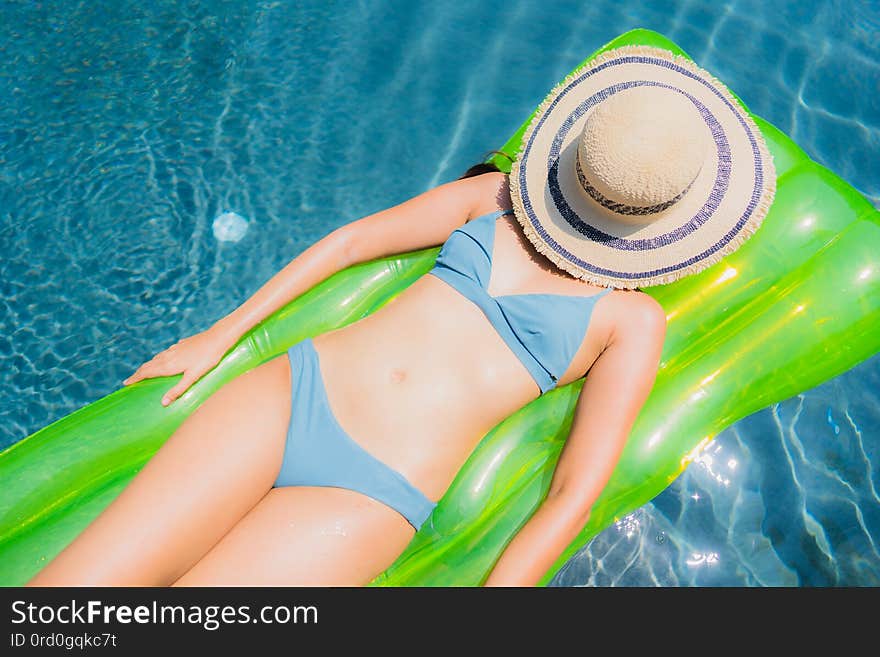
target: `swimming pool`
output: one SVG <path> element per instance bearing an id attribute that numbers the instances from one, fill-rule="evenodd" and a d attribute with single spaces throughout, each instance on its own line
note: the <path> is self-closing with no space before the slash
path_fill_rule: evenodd
<path id="1" fill-rule="evenodd" d="M 7 3 L 0 29 L 0 87 L 8 101 L 0 107 L 0 363 L 5 374 L 0 382 L 0 447 L 115 389 L 140 362 L 178 338 L 201 330 L 240 303 L 294 256 L 333 228 L 450 179 L 508 137 L 554 82 L 599 45 L 633 26 L 664 32 L 732 87 L 758 113 L 794 137 L 812 155 L 878 202 L 880 189 L 871 164 L 880 152 L 877 32 L 880 10 L 858 2 L 774 4 L 772 11 L 759 2 L 713 3 L 487 3 L 456 9 L 434 3 L 163 2 L 133 4 Z M 880 442 L 879 358 L 874 358 L 831 382 L 743 420 L 724 432 L 666 493 L 599 536 L 556 577 L 556 584 L 806 584 L 880 584 L 880 499 L 877 492 Z M 248 223 L 215 224 L 215 218 L 228 209 Z"/>

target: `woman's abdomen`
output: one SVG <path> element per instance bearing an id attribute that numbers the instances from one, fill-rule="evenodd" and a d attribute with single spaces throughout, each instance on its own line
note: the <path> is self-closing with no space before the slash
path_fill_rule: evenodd
<path id="1" fill-rule="evenodd" d="M 480 438 L 498 422 L 534 397 L 538 389 L 530 376 L 496 332 L 480 309 L 444 282 L 432 276 L 424 276 L 389 303 L 365 319 L 313 338 L 330 404 L 339 424 L 367 451 L 401 473 L 433 500 L 440 497 Z"/>

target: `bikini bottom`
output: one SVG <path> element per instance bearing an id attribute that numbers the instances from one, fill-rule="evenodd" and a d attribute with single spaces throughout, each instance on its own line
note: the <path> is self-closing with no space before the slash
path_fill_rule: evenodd
<path id="1" fill-rule="evenodd" d="M 361 493 L 383 503 L 401 514 L 417 531 L 432 512 L 436 504 L 414 486 L 400 473 L 374 457 L 353 440 L 339 424 L 330 407 L 319 365 L 318 354 L 310 338 L 306 338 L 288 349 L 291 370 L 292 406 L 282 466 L 273 487 L 294 486 L 324 486 L 344 488 Z"/>

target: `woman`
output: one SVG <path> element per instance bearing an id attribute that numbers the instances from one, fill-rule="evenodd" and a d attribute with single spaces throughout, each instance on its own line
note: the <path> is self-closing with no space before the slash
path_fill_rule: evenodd
<path id="1" fill-rule="evenodd" d="M 701 270 L 737 248 L 758 228 L 775 190 L 773 164 L 759 132 L 722 85 L 700 68 L 660 50 L 628 47 L 608 52 L 552 90 L 530 123 L 510 176 L 494 170 L 439 186 L 401 204 L 342 226 L 303 252 L 240 307 L 203 333 L 184 339 L 140 367 L 125 383 L 183 372 L 162 403 L 171 403 L 215 364 L 246 330 L 329 275 L 354 263 L 444 243 L 434 268 L 380 310 L 350 325 L 305 340 L 224 386 L 201 404 L 119 496 L 73 543 L 29 583 L 33 585 L 364 585 L 391 564 L 411 540 L 483 435 L 501 420 L 546 391 L 586 376 L 570 431 L 545 501 L 509 544 L 488 577 L 486 585 L 534 585 L 585 524 L 591 508 L 608 479 L 655 378 L 667 323 L 662 307 L 637 287 L 666 283 Z"/>

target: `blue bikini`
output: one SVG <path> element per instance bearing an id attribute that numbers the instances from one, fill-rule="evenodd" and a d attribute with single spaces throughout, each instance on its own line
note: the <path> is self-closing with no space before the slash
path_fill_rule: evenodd
<path id="1" fill-rule="evenodd" d="M 490 296 L 488 289 L 493 262 L 496 221 L 499 216 L 514 213 L 508 210 L 494 212 L 475 219 L 454 231 L 442 248 L 430 273 L 446 282 L 481 308 L 496 330 L 527 369 L 539 387 L 542 394 L 555 386 L 559 378 L 564 374 L 584 339 L 596 301 L 610 292 L 611 287 L 591 296 L 552 294 L 521 294 Z"/>
<path id="2" fill-rule="evenodd" d="M 440 278 L 478 306 L 536 382 L 542 394 L 556 386 L 558 379 L 566 372 L 586 333 L 596 301 L 610 292 L 611 288 L 590 296 L 551 294 L 523 294 L 492 296 L 487 292 L 492 266 L 497 218 L 513 210 L 491 212 L 472 220 L 454 231 L 443 245 L 429 274 Z M 292 375 L 292 407 L 283 462 L 274 486 L 332 486 L 353 490 L 378 500 L 399 512 L 417 531 L 437 505 L 402 475 L 367 452 L 339 425 L 329 404 L 316 351 L 310 337 L 288 349 Z"/>
<path id="3" fill-rule="evenodd" d="M 288 349 L 291 369 L 292 402 L 291 417 L 282 464 L 275 486 L 330 486 L 354 490 L 384 503 L 404 516 L 417 530 L 437 505 L 415 487 L 401 474 L 374 457 L 353 440 L 337 421 L 330 406 L 320 370 L 318 354 L 309 337 Z"/>

